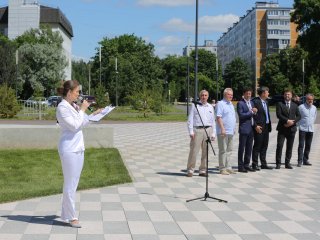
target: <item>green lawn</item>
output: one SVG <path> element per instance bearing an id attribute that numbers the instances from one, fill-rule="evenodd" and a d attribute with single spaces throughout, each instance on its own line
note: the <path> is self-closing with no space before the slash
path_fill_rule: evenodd
<path id="1" fill-rule="evenodd" d="M 61 193 L 62 191 L 63 178 L 60 159 L 57 150 L 0 150 L 0 203 L 24 199 Z M 101 148 L 97 149 L 87 149 L 85 152 L 85 161 L 78 189 L 88 189 L 124 183 L 132 181 L 117 149 L 111 148 Z"/>

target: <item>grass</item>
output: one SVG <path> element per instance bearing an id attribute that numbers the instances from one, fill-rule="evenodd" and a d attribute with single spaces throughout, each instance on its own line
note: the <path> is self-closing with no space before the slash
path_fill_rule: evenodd
<path id="1" fill-rule="evenodd" d="M 22 150 L 0 150 L 0 203 L 56 194 L 62 193 L 63 178 L 60 159 L 57 150 L 40 150 L 36 149 L 28 150 Z M 132 181 L 117 149 L 111 148 L 97 148 L 95 149 L 87 149 L 85 152 L 85 159 L 84 166 L 80 180 L 78 190 L 85 189 L 95 188 L 125 183 Z"/>

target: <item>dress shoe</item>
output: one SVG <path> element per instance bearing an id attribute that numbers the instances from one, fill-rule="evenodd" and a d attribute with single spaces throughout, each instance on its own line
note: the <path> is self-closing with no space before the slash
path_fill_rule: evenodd
<path id="1" fill-rule="evenodd" d="M 297 167 L 301 167 L 302 166 L 301 162 L 298 162 Z"/>
<path id="2" fill-rule="evenodd" d="M 245 171 L 246 170 L 249 172 L 255 172 L 255 170 L 253 168 L 249 167 L 245 167 Z"/>
<path id="3" fill-rule="evenodd" d="M 229 173 L 224 169 L 225 170 L 220 170 L 220 174 L 223 175 L 229 175 Z"/>
<path id="4" fill-rule="evenodd" d="M 226 169 L 226 171 L 230 174 L 236 174 L 236 172 L 234 170 L 230 169 Z"/>
<path id="5" fill-rule="evenodd" d="M 252 169 L 255 171 L 260 171 L 260 168 L 258 166 L 254 165 L 253 164 Z"/>
<path id="6" fill-rule="evenodd" d="M 303 165 L 311 166 L 312 164 L 308 161 L 306 162 L 304 162 Z"/>
<path id="7" fill-rule="evenodd" d="M 291 164 L 286 164 L 285 167 L 287 169 L 293 169 L 293 166 L 292 168 Z"/>
<path id="8" fill-rule="evenodd" d="M 192 172 L 188 172 L 186 176 L 189 177 L 193 177 L 193 173 Z"/>
<path id="9" fill-rule="evenodd" d="M 208 176 L 207 175 L 207 173 L 203 172 L 205 173 L 199 173 L 199 176 L 204 177 Z"/>
<path id="10" fill-rule="evenodd" d="M 239 167 L 238 172 L 247 173 L 249 172 L 244 168 L 240 168 Z"/>
<path id="11" fill-rule="evenodd" d="M 267 165 L 263 165 L 262 164 L 261 169 L 265 169 L 272 170 L 274 168 L 272 167 Z"/>
<path id="12" fill-rule="evenodd" d="M 281 164 L 276 164 L 276 168 L 274 169 L 280 169 L 281 168 Z"/>

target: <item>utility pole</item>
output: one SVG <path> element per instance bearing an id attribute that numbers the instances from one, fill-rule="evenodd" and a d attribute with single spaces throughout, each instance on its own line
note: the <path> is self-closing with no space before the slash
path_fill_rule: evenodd
<path id="1" fill-rule="evenodd" d="M 116 80 L 116 106 L 118 106 L 118 77 L 117 62 L 117 56 L 115 59 L 115 66 Z"/>
<path id="2" fill-rule="evenodd" d="M 101 44 L 99 47 L 99 56 L 100 70 L 99 78 L 100 82 L 100 87 L 101 85 L 101 73 L 102 75 L 101 64 L 102 56 L 101 52 L 102 48 L 101 50 Z"/>
<path id="3" fill-rule="evenodd" d="M 196 0 L 196 18 L 195 35 L 195 95 L 194 100 L 197 101 L 198 99 L 198 75 L 197 77 L 198 71 L 198 2 L 200 1 Z"/>
<path id="4" fill-rule="evenodd" d="M 187 54 L 187 117 L 189 114 L 189 105 L 190 89 L 190 60 L 189 62 L 190 56 L 189 50 L 190 46 L 190 38 L 188 37 Z"/>

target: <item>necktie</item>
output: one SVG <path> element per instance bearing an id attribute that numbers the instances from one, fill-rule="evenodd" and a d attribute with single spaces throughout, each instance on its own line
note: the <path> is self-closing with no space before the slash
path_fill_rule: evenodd
<path id="1" fill-rule="evenodd" d="M 269 123 L 269 119 L 267 107 L 265 102 L 263 100 L 262 104 L 263 102 L 263 106 L 266 116 L 266 123 L 268 124 Z"/>
<path id="2" fill-rule="evenodd" d="M 252 111 L 252 107 L 249 100 L 248 102 L 247 100 L 247 105 L 249 110 Z M 251 123 L 252 127 L 254 125 L 254 121 L 252 116 L 251 118 Z"/>
<path id="3" fill-rule="evenodd" d="M 289 102 L 286 103 L 287 109 L 288 113 L 290 110 L 290 106 Z"/>

